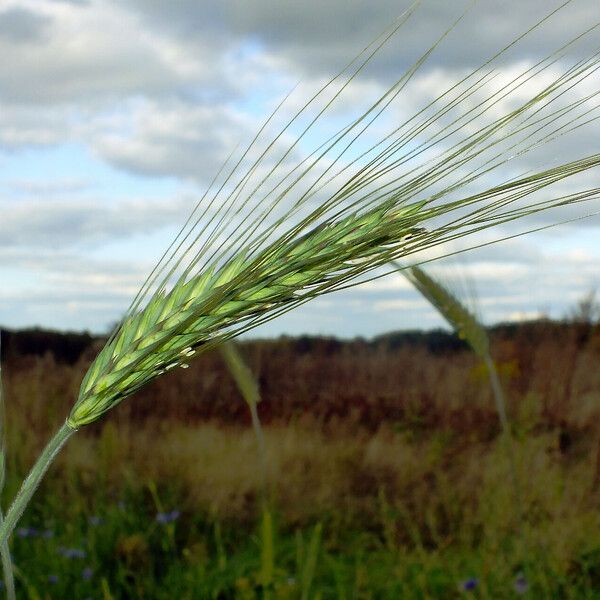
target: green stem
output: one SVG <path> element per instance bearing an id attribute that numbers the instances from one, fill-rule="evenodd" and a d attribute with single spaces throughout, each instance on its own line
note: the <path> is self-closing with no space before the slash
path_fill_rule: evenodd
<path id="1" fill-rule="evenodd" d="M 34 465 L 29 474 L 22 484 L 21 487 L 0 526 L 0 548 L 8 543 L 8 539 L 27 506 L 49 467 L 63 446 L 76 430 L 65 423 L 48 443 Z"/>
<path id="2" fill-rule="evenodd" d="M 241 394 L 249 407 L 252 423 L 256 439 L 260 464 L 261 480 L 261 492 L 263 507 L 267 506 L 269 502 L 268 477 L 268 464 L 265 439 L 257 409 L 258 403 L 261 399 L 259 387 L 255 377 L 232 342 L 225 342 L 219 346 L 223 358 Z"/>
<path id="3" fill-rule="evenodd" d="M 16 600 L 16 595 L 14 583 L 13 566 L 7 539 L 0 545 L 0 555 L 2 564 L 3 578 L 4 584 L 6 591 L 6 596 L 7 600 Z M 0 525 L 3 520 L 3 515 L 0 508 Z"/>
<path id="4" fill-rule="evenodd" d="M 0 546 L 0 552 L 2 564 L 3 580 L 5 587 L 7 600 L 16 600 L 16 595 L 13 571 L 13 566 L 9 546 L 7 540 Z"/>
<path id="5" fill-rule="evenodd" d="M 516 462 L 510 425 L 507 415 L 502 388 L 494 362 L 490 355 L 485 355 L 484 362 L 489 376 L 497 411 L 501 425 L 503 439 L 508 456 L 513 486 L 513 491 L 517 508 L 519 519 L 522 519 L 522 501 L 520 491 L 520 485 L 517 470 Z"/>
<path id="6" fill-rule="evenodd" d="M 6 456 L 5 452 L 6 434 L 6 426 L 4 393 L 2 380 L 1 365 L 0 366 L 0 495 L 4 490 L 6 470 Z M 2 564 L 3 579 L 6 591 L 6 596 L 7 600 L 16 600 L 14 581 L 13 565 L 8 542 L 6 541 L 0 545 L 0 560 Z M 3 510 L 0 505 L 0 526 L 4 518 Z M 0 338 L 0 355 L 1 353 L 1 336 Z"/>
<path id="7" fill-rule="evenodd" d="M 263 504 L 268 504 L 269 495 L 268 484 L 268 465 L 265 440 L 257 409 L 256 403 L 249 403 L 249 407 L 258 450 L 261 474 L 261 491 Z"/>
<path id="8" fill-rule="evenodd" d="M 511 433 L 510 423 L 507 416 L 502 387 L 494 361 L 488 353 L 484 359 L 490 381 L 497 410 L 502 429 L 502 435 L 509 462 L 511 474 L 516 514 L 520 530 L 526 570 L 528 568 L 529 554 L 529 544 L 528 537 L 524 515 L 524 506 L 523 499 L 521 495 L 521 488 L 513 445 L 513 437 Z"/>

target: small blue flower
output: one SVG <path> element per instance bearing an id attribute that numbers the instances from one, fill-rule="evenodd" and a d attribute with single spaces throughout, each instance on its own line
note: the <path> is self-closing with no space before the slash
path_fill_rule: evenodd
<path id="1" fill-rule="evenodd" d="M 475 578 L 469 578 L 461 583 L 461 586 L 460 586 L 463 591 L 467 592 L 475 590 L 479 583 L 479 580 Z"/>
<path id="2" fill-rule="evenodd" d="M 64 557 L 70 559 L 82 559 L 86 557 L 86 553 L 83 549 L 77 548 L 70 548 L 60 547 L 57 552 Z"/>
<path id="3" fill-rule="evenodd" d="M 31 538 L 36 537 L 39 533 L 37 529 L 30 527 L 21 527 L 17 529 L 16 533 L 18 537 L 23 538 Z"/>
<path id="4" fill-rule="evenodd" d="M 177 509 L 172 511 L 163 513 L 157 513 L 156 517 L 156 521 L 161 524 L 167 524 L 171 523 L 175 521 L 179 518 L 181 513 Z"/>
<path id="5" fill-rule="evenodd" d="M 50 539 L 54 537 L 54 531 L 47 529 L 40 535 L 46 539 Z"/>
<path id="6" fill-rule="evenodd" d="M 529 585 L 527 580 L 525 576 L 520 572 L 515 579 L 514 583 L 514 587 L 515 591 L 519 594 L 525 594 L 529 589 Z"/>
<path id="7" fill-rule="evenodd" d="M 102 524 L 105 521 L 99 516 L 93 515 L 89 517 L 88 521 L 90 525 L 96 527 Z"/>
<path id="8" fill-rule="evenodd" d="M 48 576 L 48 582 L 52 584 L 57 584 L 59 580 L 58 576 L 53 574 Z"/>
<path id="9" fill-rule="evenodd" d="M 93 570 L 92 568 L 88 566 L 89 567 L 84 568 L 82 572 L 82 578 L 84 581 L 88 581 L 92 578 L 93 574 Z"/>

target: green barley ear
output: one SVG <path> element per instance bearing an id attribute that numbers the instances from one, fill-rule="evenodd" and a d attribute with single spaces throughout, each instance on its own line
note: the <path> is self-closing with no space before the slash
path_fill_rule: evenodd
<path id="1" fill-rule="evenodd" d="M 516 515 L 520 525 L 523 555 L 527 557 L 528 544 L 523 519 L 523 508 L 521 487 L 517 473 L 514 445 L 506 409 L 506 404 L 502 387 L 495 364 L 491 354 L 488 333 L 473 312 L 468 309 L 447 287 L 426 273 L 422 268 L 415 266 L 404 268 L 399 263 L 393 263 L 397 268 L 432 305 L 444 318 L 457 333 L 459 337 L 467 342 L 473 351 L 483 362 L 487 371 L 508 457 L 513 488 Z"/>
<path id="2" fill-rule="evenodd" d="M 263 513 L 270 513 L 269 505 L 268 476 L 268 467 L 266 445 L 263 431 L 258 413 L 257 406 L 261 399 L 258 381 L 242 357 L 235 344 L 230 341 L 226 341 L 219 345 L 219 350 L 228 369 L 249 408 L 253 428 L 257 444 L 261 476 L 261 492 L 263 507 Z M 264 519 L 272 517 L 263 514 Z"/>
<path id="3" fill-rule="evenodd" d="M 444 318 L 457 333 L 460 338 L 466 341 L 473 351 L 484 363 L 488 372 L 498 415 L 504 434 L 510 437 L 510 427 L 507 415 L 503 391 L 491 353 L 489 339 L 486 329 L 479 321 L 475 314 L 471 311 L 445 286 L 440 282 L 426 273 L 422 268 L 415 266 L 404 268 L 399 263 L 393 263 L 399 270 Z"/>
<path id="4" fill-rule="evenodd" d="M 251 370 L 243 359 L 239 351 L 233 342 L 227 341 L 219 346 L 219 350 L 241 394 L 251 410 L 260 402 L 261 398 L 258 383 Z"/>
<path id="5" fill-rule="evenodd" d="M 294 306 L 325 290 L 341 280 L 345 280 L 374 262 L 407 251 L 417 239 L 427 235 L 426 230 L 415 225 L 430 213 L 419 204 L 391 210 L 386 206 L 361 214 L 353 213 L 341 219 L 316 226 L 307 233 L 294 239 L 277 241 L 256 257 L 242 252 L 226 263 L 190 279 L 180 279 L 169 293 L 157 292 L 143 310 L 127 316 L 121 327 L 98 355 L 81 384 L 80 395 L 69 416 L 68 425 L 74 429 L 93 422 L 119 402 L 165 372 L 176 367 L 187 367 L 188 360 L 198 351 L 202 351 L 226 337 L 229 330 L 236 325 L 260 321 L 265 314 Z M 227 358 L 232 359 L 230 351 L 225 350 Z M 237 364 L 237 375 L 242 374 Z"/>
<path id="6" fill-rule="evenodd" d="M 459 338 L 467 342 L 474 352 L 485 362 L 490 355 L 489 340 L 486 330 L 476 317 L 450 290 L 417 266 L 403 268 L 396 263 L 397 267 L 402 268 L 401 272 L 413 285 L 437 310 L 458 334 Z"/>

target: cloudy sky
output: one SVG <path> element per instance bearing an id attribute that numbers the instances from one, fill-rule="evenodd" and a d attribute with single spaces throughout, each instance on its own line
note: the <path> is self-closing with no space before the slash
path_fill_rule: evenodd
<path id="1" fill-rule="evenodd" d="M 285 119 L 397 19 L 408 4 L 397 0 L 307 0 L 300 2 L 273 0 L 120 0 L 2 0 L 0 12 L 0 325 L 8 327 L 42 326 L 103 332 L 118 320 L 157 259 L 179 229 L 227 157 L 248 142 L 287 93 L 295 89 L 278 115 Z M 487 323 L 544 314 L 563 317 L 585 293 L 600 285 L 600 220 L 593 217 L 432 263 L 430 268 L 458 289 L 475 290 L 477 308 Z M 561 4 L 555 0 L 480 0 L 446 36 L 384 115 L 365 136 L 381 136 L 398 120 L 406 120 Z M 368 336 L 394 329 L 437 326 L 441 321 L 398 274 L 317 300 L 256 330 L 257 335 L 312 333 Z M 297 162 L 392 85 L 446 31 L 470 3 L 424 0 L 408 21 L 346 89 L 343 95 L 287 158 Z M 493 64 L 490 79 L 470 100 L 480 100 L 600 21 L 598 0 L 574 0 Z M 576 130 L 515 159 L 488 179 L 488 186 L 516 175 L 600 152 L 600 129 L 591 111 Z M 542 82 L 547 85 L 577 61 L 589 58 L 600 44 L 600 31 L 592 30 L 576 44 L 566 46 L 540 77 L 494 109 L 496 119 Z M 440 255 L 546 224 L 600 210 L 600 200 L 577 209 L 545 214 L 439 249 Z M 581 97 L 580 112 L 597 107 L 598 73 L 593 73 L 570 91 L 569 102 Z M 600 185 L 597 170 L 562 186 L 560 194 Z"/>

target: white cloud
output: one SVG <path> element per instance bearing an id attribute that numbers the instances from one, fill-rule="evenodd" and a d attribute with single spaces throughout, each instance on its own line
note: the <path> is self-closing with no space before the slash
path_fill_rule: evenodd
<path id="1" fill-rule="evenodd" d="M 270 53 L 282 56 L 298 70 L 311 74 L 318 72 L 330 74 L 346 63 L 367 43 L 372 41 L 387 28 L 413 2 L 392 0 L 376 0 L 366 3 L 362 0 L 310 0 L 300 3 L 271 0 L 235 0 L 225 3 L 215 0 L 183 0 L 170 4 L 141 0 L 125 0 L 125 4 L 138 13 L 152 29 L 169 33 L 173 39 L 193 40 L 210 30 L 255 40 Z M 482 0 L 475 5 L 449 37 L 448 42 L 434 54 L 433 61 L 448 65 L 473 65 L 496 51 L 561 4 L 560 0 L 510 0 L 500 3 L 494 0 Z M 386 57 L 371 71 L 374 76 L 388 80 L 399 72 L 400 67 L 412 63 L 471 3 L 466 0 L 455 2 L 444 0 L 430 0 L 420 5 L 411 19 L 392 43 Z M 584 29 L 597 18 L 597 0 L 576 0 L 545 24 L 542 31 L 533 34 L 521 43 L 520 52 L 542 57 L 554 50 L 571 35 Z"/>
<path id="2" fill-rule="evenodd" d="M 547 315 L 543 311 L 536 310 L 532 311 L 516 311 L 508 314 L 507 321 L 520 322 L 524 322 L 538 320 L 546 317 Z"/>
<path id="3" fill-rule="evenodd" d="M 129 126 L 125 127 L 119 120 L 103 129 L 102 125 L 89 133 L 89 142 L 97 154 L 109 162 L 133 172 L 157 175 L 166 175 L 208 181 L 216 173 L 232 150 L 241 141 L 250 138 L 250 132 L 255 130 L 255 124 L 225 106 L 219 107 L 197 106 L 178 101 L 168 102 L 147 102 L 137 105 L 129 115 Z"/>
<path id="4" fill-rule="evenodd" d="M 40 43 L 46 41 L 47 29 L 51 20 L 44 16 L 15 5 L 0 12 L 0 40 L 6 40 L 10 43 L 16 44 L 31 43 Z"/>
<path id="5" fill-rule="evenodd" d="M 423 299 L 415 300 L 400 299 L 396 300 L 387 300 L 374 302 L 373 305 L 374 310 L 379 312 L 386 311 L 399 311 L 408 310 L 412 312 L 415 311 L 421 311 L 429 309 L 426 303 Z"/>
<path id="6" fill-rule="evenodd" d="M 0 222 L 0 248 L 20 247 L 67 248 L 82 246 L 93 247 L 113 240 L 128 239 L 140 234 L 147 235 L 157 230 L 174 225 L 181 225 L 193 205 L 189 197 L 182 196 L 177 198 L 154 199 L 150 200 L 143 198 L 128 198 L 110 201 L 77 197 L 70 197 L 66 199 L 30 199 L 11 201 L 0 201 L 0 210 L 3 216 Z"/>
<path id="7" fill-rule="evenodd" d="M 91 188 L 91 182 L 82 178 L 75 177 L 73 178 L 63 178 L 51 181 L 47 180 L 18 179 L 9 181 L 6 184 L 9 189 L 23 194 L 41 196 L 51 196 L 80 193 Z"/>
<path id="8" fill-rule="evenodd" d="M 95 2 L 83 6 L 25 1 L 22 8 L 9 8 L 0 13 L 0 23 L 17 10 L 23 15 L 28 14 L 30 21 L 43 23 L 43 37 L 0 38 L 0 52 L 12 59 L 0 62 L 0 99 L 6 103 L 43 104 L 83 101 L 92 104 L 133 94 L 174 92 L 186 83 L 200 82 L 211 74 L 216 62 L 207 47 L 202 57 L 196 52 L 191 59 L 184 48 L 139 27 L 136 16 L 117 7 Z"/>

